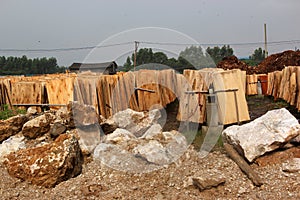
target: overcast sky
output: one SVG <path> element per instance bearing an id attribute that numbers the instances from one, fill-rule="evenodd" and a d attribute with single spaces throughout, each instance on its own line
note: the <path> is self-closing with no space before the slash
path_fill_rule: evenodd
<path id="1" fill-rule="evenodd" d="M 99 44 L 111 36 L 130 29 L 145 27 L 160 27 L 165 29 L 171 29 L 187 35 L 194 40 L 202 44 L 221 44 L 252 43 L 264 41 L 263 23 L 267 24 L 268 41 L 279 41 L 300 40 L 300 0 L 294 0 L 189 0 L 149 0 L 145 1 L 141 0 L 97 0 L 0 0 L 0 49 L 49 49 L 94 46 Z M 7 56 L 11 55 L 16 56 L 26 55 L 30 57 L 48 57 L 53 56 L 57 58 L 59 65 L 69 66 L 73 62 L 83 62 L 90 50 L 79 50 L 77 51 L 47 52 L 12 52 L 0 51 L 1 55 Z M 263 47 L 263 44 L 258 45 L 232 45 L 237 56 L 242 57 L 248 56 L 259 46 Z M 300 47 L 300 43 L 295 42 L 290 44 L 274 44 L 269 46 L 269 52 L 273 53 Z M 115 42 L 128 42 L 141 39 L 127 36 L 120 39 L 112 37 L 106 44 L 111 44 Z M 157 34 L 152 34 L 148 37 L 143 37 L 143 41 L 166 41 Z M 102 57 L 97 61 L 102 62 L 106 59 Z M 127 46 L 132 50 L 133 44 Z M 142 47 L 148 47 L 145 43 Z"/>

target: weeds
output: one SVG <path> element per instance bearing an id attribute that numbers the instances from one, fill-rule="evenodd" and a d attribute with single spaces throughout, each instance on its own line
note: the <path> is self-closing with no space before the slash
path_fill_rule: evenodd
<path id="1" fill-rule="evenodd" d="M 26 114 L 26 110 L 22 109 L 15 108 L 11 109 L 9 109 L 8 105 L 3 105 L 3 109 L 4 110 L 0 111 L 0 120 L 4 120 L 16 115 L 21 114 Z"/>

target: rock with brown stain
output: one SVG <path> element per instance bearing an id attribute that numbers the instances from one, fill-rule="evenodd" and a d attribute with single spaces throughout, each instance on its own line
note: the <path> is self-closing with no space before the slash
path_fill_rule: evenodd
<path id="1" fill-rule="evenodd" d="M 47 187 L 53 187 L 59 183 L 80 174 L 82 169 L 83 157 L 79 146 L 78 141 L 74 135 L 68 134 L 62 134 L 53 142 L 38 147 L 26 149 L 21 150 L 10 154 L 6 156 L 6 160 L 4 162 L 9 174 L 14 177 L 30 182 L 33 184 L 42 186 Z"/>
<path id="2" fill-rule="evenodd" d="M 34 139 L 41 136 L 46 133 L 50 130 L 50 124 L 54 121 L 55 117 L 53 114 L 49 113 L 46 113 L 33 119 L 25 123 L 22 129 L 22 133 L 25 137 L 30 139 Z"/>
<path id="3" fill-rule="evenodd" d="M 21 131 L 22 128 L 24 123 L 28 121 L 28 118 L 24 115 L 19 115 L 10 118 L 6 120 L 1 120 L 0 123 L 0 142 L 1 142 L 7 139 L 11 136 L 16 134 Z"/>

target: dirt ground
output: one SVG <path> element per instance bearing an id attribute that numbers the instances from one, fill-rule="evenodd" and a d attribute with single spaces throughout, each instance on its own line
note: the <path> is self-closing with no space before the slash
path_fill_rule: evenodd
<path id="1" fill-rule="evenodd" d="M 251 166 L 263 180 L 264 184 L 260 187 L 256 187 L 239 168 L 225 153 L 222 147 L 216 149 L 204 158 L 201 158 L 192 144 L 182 157 L 175 162 L 158 170 L 147 173 L 134 174 L 109 168 L 98 161 L 93 161 L 90 157 L 84 165 L 82 173 L 76 177 L 61 183 L 54 188 L 48 189 L 31 184 L 9 176 L 3 166 L 0 166 L 0 199 L 99 199 L 207 199 L 300 199 L 300 172 L 289 173 L 282 170 L 283 164 L 293 158 L 300 158 L 300 146 L 296 146 L 289 148 L 284 148 L 257 159 Z M 281 101 L 273 102 L 272 98 L 248 97 L 248 100 L 251 119 L 257 118 L 269 110 L 282 107 L 287 107 L 287 104 Z M 218 187 L 201 191 L 191 183 L 192 178 L 208 175 L 220 174 L 225 178 L 226 182 Z M 165 128 L 168 129 L 177 126 L 174 118 L 167 116 L 171 120 Z M 288 106 L 288 108 L 299 120 L 299 113 L 292 108 Z"/>

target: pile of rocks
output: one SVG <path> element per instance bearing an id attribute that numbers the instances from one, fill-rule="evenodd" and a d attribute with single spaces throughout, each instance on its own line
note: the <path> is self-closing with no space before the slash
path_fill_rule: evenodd
<path id="1" fill-rule="evenodd" d="M 101 143 L 96 148 L 93 155 L 94 158 L 99 160 L 113 168 L 120 170 L 139 173 L 153 170 L 165 165 L 169 164 L 179 158 L 187 149 L 187 142 L 185 137 L 180 133 L 174 130 L 169 132 L 163 132 L 161 126 L 158 122 L 161 116 L 160 112 L 157 108 L 146 113 L 133 111 L 134 110 L 128 109 L 117 113 L 112 117 L 102 123 L 101 126 L 106 127 L 106 130 L 112 131 L 113 128 L 117 128 L 110 134 L 106 135 L 102 138 Z"/>
<path id="2" fill-rule="evenodd" d="M 74 131 L 75 125 L 85 128 L 99 125 L 99 118 L 92 106 L 80 105 L 75 102 L 57 111 L 48 111 L 43 113 L 39 113 L 33 108 L 28 109 L 27 115 L 19 115 L 0 122 L 0 162 L 4 164 L 10 175 L 30 182 L 37 185 L 48 187 L 52 187 L 61 182 L 77 175 L 81 173 L 83 161 L 83 156 L 82 152 L 87 149 L 79 134 Z M 75 114 L 80 111 L 85 114 L 77 114 Z M 100 131 L 96 134 L 100 137 Z"/>
<path id="3" fill-rule="evenodd" d="M 10 175 L 29 182 L 46 187 L 52 187 L 63 181 L 78 175 L 81 171 L 85 156 L 93 156 L 94 160 L 99 160 L 113 168 L 122 169 L 122 170 L 140 172 L 152 170 L 172 162 L 184 153 L 187 148 L 187 143 L 185 137 L 177 131 L 163 132 L 161 126 L 158 122 L 161 117 L 161 112 L 157 109 L 146 112 L 138 112 L 128 109 L 117 113 L 107 120 L 98 115 L 93 107 L 88 105 L 83 105 L 73 102 L 66 107 L 62 108 L 57 111 L 47 111 L 43 113 L 37 113 L 35 109 L 30 108 L 26 115 L 19 115 L 3 121 L 1 121 L 0 136 L 0 161 L 7 169 Z"/>

